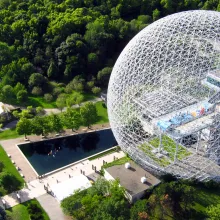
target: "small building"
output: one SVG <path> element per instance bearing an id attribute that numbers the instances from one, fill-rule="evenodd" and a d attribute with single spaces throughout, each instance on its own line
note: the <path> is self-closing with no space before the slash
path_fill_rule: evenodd
<path id="1" fill-rule="evenodd" d="M 132 204 L 133 203 L 139 199 L 141 199 L 145 194 L 147 189 L 154 186 L 158 185 L 161 181 L 158 179 L 150 173 L 146 171 L 132 161 L 129 161 L 131 162 L 121 165 L 117 165 L 104 169 L 105 173 L 104 175 L 107 180 L 114 180 L 119 179 L 120 181 L 120 185 L 125 188 L 126 192 L 126 196 L 129 200 Z"/>

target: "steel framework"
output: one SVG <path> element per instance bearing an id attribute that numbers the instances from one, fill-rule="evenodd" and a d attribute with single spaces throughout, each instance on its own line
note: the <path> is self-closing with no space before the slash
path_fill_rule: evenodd
<path id="1" fill-rule="evenodd" d="M 110 123 L 114 134 L 120 146 L 137 162 L 146 169 L 159 173 L 171 173 L 181 178 L 196 178 L 202 181 L 210 179 L 220 180 L 220 109 L 219 105 L 220 101 L 220 13 L 212 11 L 200 11 L 183 12 L 171 15 L 161 19 L 146 27 L 131 40 L 120 55 L 113 69 L 109 83 L 107 104 Z"/>

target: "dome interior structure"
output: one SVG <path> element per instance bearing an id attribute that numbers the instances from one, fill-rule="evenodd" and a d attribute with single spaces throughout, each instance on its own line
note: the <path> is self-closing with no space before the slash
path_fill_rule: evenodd
<path id="1" fill-rule="evenodd" d="M 163 18 L 146 27 L 131 40 L 121 53 L 112 71 L 108 89 L 108 112 L 111 126 L 114 134 L 120 146 L 137 162 L 143 167 L 158 173 L 170 173 L 184 179 L 195 178 L 201 181 L 209 179 L 220 180 L 220 117 L 220 12 L 198 10 L 177 13 Z"/>

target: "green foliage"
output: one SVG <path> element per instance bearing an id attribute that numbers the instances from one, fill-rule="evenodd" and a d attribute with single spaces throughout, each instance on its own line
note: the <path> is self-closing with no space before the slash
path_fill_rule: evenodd
<path id="1" fill-rule="evenodd" d="M 34 86 L 31 92 L 33 94 L 31 95 L 39 96 L 43 94 L 42 88 L 37 86 Z"/>
<path id="2" fill-rule="evenodd" d="M 13 184 L 15 182 L 11 182 L 10 185 L 12 186 L 6 186 L 10 188 L 12 187 L 14 190 L 18 190 L 24 187 L 23 186 L 24 181 L 23 179 L 12 163 L 10 159 L 7 155 L 3 148 L 0 145 L 0 161 L 3 163 L 4 167 L 2 172 L 7 173 L 8 173 L 14 177 L 16 185 L 14 187 Z M 1 197 L 3 194 L 3 196 L 11 192 L 12 191 L 7 191 L 6 187 L 5 190 L 2 185 L 0 185 L 0 189 Z M 18 185 L 16 180 L 18 180 L 19 184 Z"/>
<path id="3" fill-rule="evenodd" d="M 30 120 L 31 119 L 29 119 L 22 117 L 19 121 L 16 126 L 16 130 L 19 135 L 25 135 L 25 139 L 26 137 L 26 135 L 31 134 L 32 128 L 32 124 Z"/>
<path id="4" fill-rule="evenodd" d="M 51 118 L 49 116 L 45 116 L 41 117 L 40 116 L 36 116 L 32 121 L 32 133 L 38 135 L 46 135 L 53 130 L 52 127 Z"/>
<path id="5" fill-rule="evenodd" d="M 53 101 L 53 96 L 50 94 L 48 93 L 44 95 L 44 100 L 49 103 L 49 102 Z"/>
<path id="6" fill-rule="evenodd" d="M 62 114 L 61 116 L 64 126 L 69 129 L 76 130 L 80 127 L 81 123 L 81 118 L 79 113 L 76 109 L 68 108 L 67 107 L 67 111 Z"/>
<path id="7" fill-rule="evenodd" d="M 100 1 L 89 0 L 43 1 L 39 0 L 22 2 L 3 0 L 0 3 L 0 73 L 1 82 L 0 87 L 1 100 L 14 103 L 16 98 L 18 102 L 30 101 L 24 99 L 21 94 L 17 97 L 18 91 L 26 91 L 30 94 L 34 87 L 38 87 L 42 89 L 41 93 L 33 93 L 38 94 L 52 93 L 55 98 L 63 92 L 64 88 L 52 88 L 48 87 L 48 78 L 60 82 L 65 82 L 67 93 L 71 94 L 73 90 L 84 93 L 88 86 L 90 91 L 97 84 L 91 85 L 86 84 L 93 78 L 98 78 L 97 85 L 101 87 L 106 88 L 111 71 L 105 71 L 109 66 L 113 66 L 118 56 L 124 47 L 134 35 L 153 21 L 172 13 L 194 9 L 215 10 L 220 11 L 220 5 L 218 0 L 182 0 L 178 1 L 166 0 L 126 0 L 116 0 Z M 14 94 L 10 93 L 9 100 L 5 94 L 9 89 L 6 87 L 2 96 L 2 89 L 4 86 L 11 86 L 14 90 Z M 19 89 L 15 88 L 19 81 L 25 88 Z M 69 84 L 72 79 L 74 79 L 74 83 Z M 80 74 L 80 78 L 75 79 Z"/>
<path id="8" fill-rule="evenodd" d="M 84 101 L 84 97 L 81 93 L 77 92 L 73 92 L 66 100 L 66 104 L 69 108 L 70 107 L 73 105 L 78 104 L 78 105 L 82 103 Z"/>
<path id="9" fill-rule="evenodd" d="M 67 96 L 66 94 L 60 94 L 57 99 L 56 102 L 57 107 L 62 111 L 65 106 L 66 106 L 66 102 Z"/>
<path id="10" fill-rule="evenodd" d="M 17 94 L 16 97 L 18 102 L 20 103 L 21 102 L 25 102 L 27 100 L 28 96 L 28 94 L 26 90 L 21 90 L 16 93 Z"/>
<path id="11" fill-rule="evenodd" d="M 110 67 L 105 67 L 105 68 L 99 71 L 97 77 L 97 78 L 102 86 L 104 85 L 104 86 L 108 85 L 109 78 L 112 71 L 112 68 Z"/>
<path id="12" fill-rule="evenodd" d="M 19 178 L 18 180 L 17 177 L 10 173 L 6 172 L 1 172 L 0 175 L 0 184 L 9 194 L 9 192 L 13 192 L 15 190 L 19 188 L 20 184 Z"/>
<path id="13" fill-rule="evenodd" d="M 39 203 L 36 199 L 31 199 L 33 200 L 30 200 L 21 204 L 15 206 L 11 208 L 6 211 L 8 216 L 10 216 L 12 220 L 28 220 L 32 219 L 45 220 L 49 220 L 49 218 L 47 214 L 43 209 Z M 7 220 L 9 220 L 8 218 Z"/>
<path id="14" fill-rule="evenodd" d="M 85 124 L 88 128 L 98 120 L 97 110 L 95 105 L 91 102 L 88 102 L 80 108 L 80 113 L 84 126 Z"/>
<path id="15" fill-rule="evenodd" d="M 101 93 L 101 88 L 99 87 L 93 87 L 92 90 L 93 93 L 97 95 Z"/>
<path id="16" fill-rule="evenodd" d="M 27 207 L 27 209 L 29 213 L 31 219 L 34 220 L 39 220 L 43 219 L 43 212 L 41 208 L 38 204 L 30 203 Z"/>
<path id="17" fill-rule="evenodd" d="M 47 81 L 46 79 L 42 74 L 38 73 L 33 73 L 30 77 L 28 82 L 30 87 L 35 87 L 33 86 L 39 87 L 44 86 L 44 85 Z"/>
<path id="18" fill-rule="evenodd" d="M 112 167 L 112 166 L 124 164 L 127 162 L 129 162 L 131 159 L 128 157 L 123 157 L 119 159 L 112 162 L 106 164 L 101 167 L 105 168 Z"/>
<path id="19" fill-rule="evenodd" d="M 0 160 L 0 173 L 1 173 L 4 167 L 3 161 L 2 163 Z"/>
<path id="20" fill-rule="evenodd" d="M 144 200 L 140 200 L 135 203 L 130 210 L 130 219 L 133 220 L 138 220 L 136 219 L 140 220 L 142 219 L 141 216 L 141 212 L 143 216 L 143 213 L 146 213 L 148 202 L 145 198 Z"/>
<path id="21" fill-rule="evenodd" d="M 2 88 L 0 96 L 1 101 L 8 103 L 12 103 L 15 99 L 15 95 L 13 89 L 13 87 L 9 85 L 6 85 Z"/>
<path id="22" fill-rule="evenodd" d="M 92 187 L 86 190 L 82 191 L 78 191 L 72 196 L 68 197 L 61 202 L 61 206 L 66 214 L 70 215 L 75 218 L 78 219 L 128 219 L 129 213 L 128 203 L 124 196 L 124 189 L 119 186 L 119 182 L 117 181 L 108 182 L 108 181 L 102 178 L 99 178 Z"/>
<path id="23" fill-rule="evenodd" d="M 210 220 L 218 220 L 220 215 L 220 204 L 219 204 L 215 206 L 213 205 L 212 205 L 208 207 L 206 212 Z"/>
<path id="24" fill-rule="evenodd" d="M 49 121 L 51 124 L 51 130 L 57 132 L 55 133 L 59 133 L 63 128 L 63 125 L 59 115 L 53 114 L 52 114 L 48 116 L 49 120 Z"/>

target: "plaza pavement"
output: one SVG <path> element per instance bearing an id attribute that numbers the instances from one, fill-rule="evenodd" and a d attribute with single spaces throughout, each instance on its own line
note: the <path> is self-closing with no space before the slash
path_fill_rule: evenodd
<path id="1" fill-rule="evenodd" d="M 103 160 L 108 163 L 113 161 L 115 157 L 120 158 L 124 157 L 125 155 L 123 151 L 115 152 L 104 156 L 91 161 L 87 159 L 81 161 L 76 163 L 69 167 L 61 170 L 50 175 L 46 176 L 41 179 L 36 179 L 31 181 L 27 181 L 26 185 L 23 189 L 18 191 L 19 192 L 14 192 L 1 198 L 0 205 L 3 206 L 2 199 L 6 202 L 6 208 L 12 207 L 18 204 L 29 200 L 35 198 L 40 202 L 42 206 L 47 212 L 51 220 L 61 220 L 69 218 L 64 216 L 57 200 L 50 196 L 51 195 L 45 196 L 46 192 L 44 188 L 44 185 L 49 187 L 55 184 L 59 183 L 68 179 L 74 176 L 81 174 L 81 171 L 84 171 L 86 176 L 97 176 L 93 169 L 92 170 L 92 165 L 97 167 L 96 168 L 98 172 L 103 164 Z M 27 162 L 25 161 L 26 166 L 30 168 L 21 171 L 26 176 L 34 173 L 34 172 Z M 20 202 L 17 198 L 16 193 L 20 194 Z M 24 173 L 28 171 L 28 174 Z M 57 211 L 57 215 L 55 214 Z"/>

